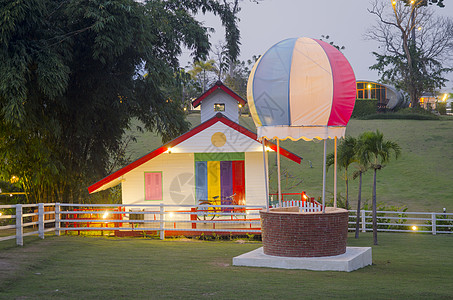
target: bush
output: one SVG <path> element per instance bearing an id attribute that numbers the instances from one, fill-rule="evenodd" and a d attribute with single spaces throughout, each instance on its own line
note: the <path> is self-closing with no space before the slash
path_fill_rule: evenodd
<path id="1" fill-rule="evenodd" d="M 422 108 L 405 108 L 399 110 L 396 112 L 392 112 L 377 114 L 372 114 L 359 118 L 365 120 L 376 119 L 399 119 L 422 120 L 439 120 L 439 117 L 426 110 Z"/>
<path id="2" fill-rule="evenodd" d="M 436 231 L 444 231 L 449 232 L 453 231 L 453 216 L 443 215 L 437 215 L 436 218 Z M 430 225 L 429 226 L 427 229 L 427 230 L 431 230 L 432 223 L 431 221 L 427 221 L 426 224 Z M 441 227 L 439 227 L 439 225 L 444 225 Z"/>
<path id="3" fill-rule="evenodd" d="M 383 203 L 377 203 L 377 211 L 396 211 L 402 213 L 396 214 L 389 214 L 388 216 L 384 213 L 377 213 L 377 223 L 385 223 L 402 224 L 400 225 L 386 225 L 382 224 L 377 226 L 378 229 L 387 229 L 408 230 L 409 225 L 405 225 L 407 220 L 402 218 L 406 218 L 409 216 L 403 212 L 407 212 L 407 207 L 387 206 Z M 372 211 L 372 206 L 365 202 L 362 209 Z M 388 219 L 384 217 L 397 217 L 401 219 Z M 372 224 L 367 224 L 367 228 L 372 228 Z M 372 216 L 371 212 L 366 214 L 366 216 Z M 366 219 L 369 220 L 369 218 Z"/>
<path id="4" fill-rule="evenodd" d="M 361 118 L 369 115 L 376 114 L 378 100 L 356 100 L 353 112 L 352 114 L 352 118 Z"/>
<path id="5" fill-rule="evenodd" d="M 436 108 L 440 115 L 446 115 L 447 113 L 447 103 L 445 102 L 440 102 L 436 105 L 437 107 Z"/>

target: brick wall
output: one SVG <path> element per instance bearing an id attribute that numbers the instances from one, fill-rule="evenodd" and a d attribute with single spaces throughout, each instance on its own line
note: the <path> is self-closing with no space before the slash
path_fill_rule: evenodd
<path id="1" fill-rule="evenodd" d="M 326 208 L 326 213 L 302 213 L 270 210 L 270 212 L 260 211 L 261 217 L 262 234 L 264 253 L 268 255 L 291 257 L 310 257 L 333 256 L 345 253 L 346 249 L 348 218 L 348 212 L 343 209 Z"/>

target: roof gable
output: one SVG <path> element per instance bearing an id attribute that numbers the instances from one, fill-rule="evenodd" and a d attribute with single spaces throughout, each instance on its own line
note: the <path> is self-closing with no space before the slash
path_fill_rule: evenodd
<path id="1" fill-rule="evenodd" d="M 199 97 L 192 102 L 192 106 L 195 108 L 196 107 L 206 98 L 214 92 L 220 89 L 227 93 L 229 95 L 242 105 L 246 105 L 246 101 L 243 99 L 233 91 L 222 83 L 221 81 L 217 81 L 213 86 Z"/>
<path id="2" fill-rule="evenodd" d="M 88 187 L 89 193 L 100 191 L 113 186 L 113 181 L 120 183 L 119 178 L 125 174 L 152 159 L 168 151 L 192 137 L 219 122 L 259 143 L 259 141 L 256 134 L 242 126 L 230 120 L 221 114 L 219 113 L 214 117 L 167 143 L 120 169 Z M 296 154 L 292 153 L 281 147 L 280 148 L 280 154 L 299 164 L 301 163 L 302 158 Z M 266 140 L 265 145 L 275 151 L 277 151 L 277 146 L 273 143 L 267 140 Z"/>

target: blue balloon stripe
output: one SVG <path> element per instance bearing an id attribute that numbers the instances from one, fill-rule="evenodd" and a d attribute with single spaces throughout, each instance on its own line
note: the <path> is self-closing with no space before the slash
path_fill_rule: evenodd
<path id="1" fill-rule="evenodd" d="M 290 75 L 291 62 L 293 49 L 297 39 L 293 38 L 283 41 L 271 47 L 262 57 L 256 70 L 253 82 L 253 98 L 259 118 L 263 126 L 270 125 L 289 125 L 290 119 L 289 93 Z"/>

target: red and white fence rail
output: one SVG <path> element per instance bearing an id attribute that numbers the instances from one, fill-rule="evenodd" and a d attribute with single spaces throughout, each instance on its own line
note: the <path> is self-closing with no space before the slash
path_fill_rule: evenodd
<path id="1" fill-rule="evenodd" d="M 200 205 L 196 206 L 168 205 L 124 205 L 102 204 L 44 204 L 33 204 L 0 205 L 0 241 L 16 239 L 16 245 L 23 245 L 23 237 L 31 235 L 37 235 L 43 239 L 46 232 L 54 232 L 57 236 L 62 233 L 91 231 L 112 232 L 119 235 L 129 232 L 155 232 L 161 239 L 173 235 L 230 234 L 234 235 L 261 234 L 259 210 L 265 208 L 261 206 L 231 205 Z M 419 232 L 435 234 L 453 233 L 453 213 L 413 212 L 378 211 L 378 231 L 401 232 Z M 371 211 L 361 210 L 359 220 L 360 231 L 365 232 L 372 230 Z M 349 231 L 354 230 L 356 225 L 356 211 L 350 210 Z M 307 207 L 301 205 L 301 211 L 309 212 Z"/>

